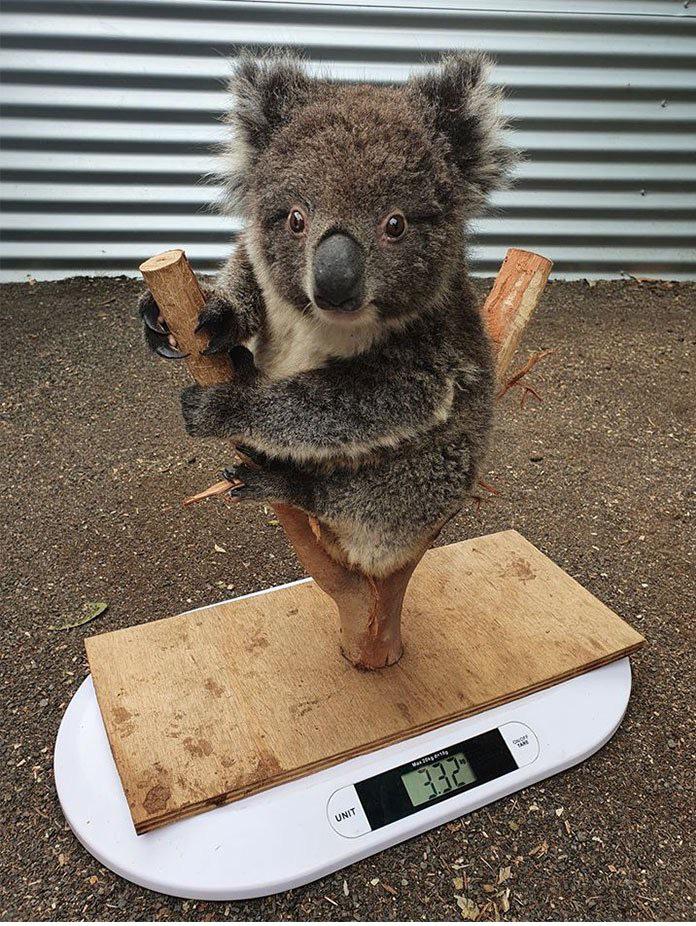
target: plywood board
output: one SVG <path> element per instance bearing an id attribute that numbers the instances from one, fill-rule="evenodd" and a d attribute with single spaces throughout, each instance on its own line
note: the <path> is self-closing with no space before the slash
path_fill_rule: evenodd
<path id="1" fill-rule="evenodd" d="M 106 729 L 136 829 L 140 834 L 170 821 L 237 799 L 548 686 L 633 652 L 644 642 L 641 636 L 516 532 L 508 531 L 431 550 L 419 565 L 407 592 L 403 620 L 405 653 L 398 665 L 372 673 L 359 672 L 340 657 L 333 604 L 311 581 L 87 639 L 87 653 Z"/>

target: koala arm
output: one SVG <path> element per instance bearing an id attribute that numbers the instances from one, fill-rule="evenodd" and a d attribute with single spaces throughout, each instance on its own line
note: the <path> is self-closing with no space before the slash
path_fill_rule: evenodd
<path id="1" fill-rule="evenodd" d="M 206 304 L 199 315 L 198 328 L 209 336 L 209 346 L 204 353 L 213 354 L 232 348 L 250 339 L 262 326 L 265 311 L 263 298 L 246 253 L 244 242 L 240 241 L 239 245 L 220 272 L 213 287 L 206 292 Z"/>
<path id="2" fill-rule="evenodd" d="M 194 386 L 183 391 L 182 404 L 187 429 L 192 435 L 226 437 L 262 452 L 270 457 L 291 458 L 299 462 L 319 462 L 340 456 L 358 458 L 378 448 L 394 446 L 429 430 L 446 420 L 451 410 L 455 387 L 455 372 L 445 363 L 411 349 L 391 357 L 387 354 L 335 361 L 322 368 L 304 373 L 290 379 L 269 383 L 256 376 L 205 389 Z"/>

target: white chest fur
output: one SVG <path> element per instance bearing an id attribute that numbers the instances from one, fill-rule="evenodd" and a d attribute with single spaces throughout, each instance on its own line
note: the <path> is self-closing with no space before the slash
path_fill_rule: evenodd
<path id="1" fill-rule="evenodd" d="M 266 324 L 263 332 L 255 336 L 247 346 L 254 353 L 256 366 L 265 376 L 272 380 L 284 379 L 304 372 L 322 367 L 330 357 L 350 357 L 367 350 L 375 340 L 379 331 L 376 317 L 368 309 L 365 318 L 355 322 L 325 320 L 310 311 L 305 315 L 281 298 L 267 298 Z"/>

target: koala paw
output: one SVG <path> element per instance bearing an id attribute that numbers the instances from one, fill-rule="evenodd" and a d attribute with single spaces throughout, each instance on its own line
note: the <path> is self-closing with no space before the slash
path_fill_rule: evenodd
<path id="1" fill-rule="evenodd" d="M 177 349 L 176 342 L 170 332 L 150 291 L 146 290 L 140 297 L 138 304 L 139 313 L 142 321 L 146 344 L 157 355 L 166 359 L 183 359 L 186 355 Z"/>
<path id="2" fill-rule="evenodd" d="M 273 474 L 261 469 L 242 464 L 223 469 L 222 477 L 232 482 L 240 482 L 244 484 L 233 487 L 227 494 L 230 498 L 239 501 L 252 501 L 261 502 L 274 500 L 281 501 L 284 495 L 280 480 Z"/>
<path id="3" fill-rule="evenodd" d="M 214 296 L 207 301 L 199 315 L 195 333 L 202 333 L 209 337 L 208 346 L 201 352 L 208 356 L 232 350 L 238 342 L 238 328 L 233 307 L 228 301 L 220 297 Z"/>

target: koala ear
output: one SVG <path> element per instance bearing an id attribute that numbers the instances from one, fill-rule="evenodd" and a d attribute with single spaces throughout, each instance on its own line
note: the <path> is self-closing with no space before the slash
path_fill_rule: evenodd
<path id="1" fill-rule="evenodd" d="M 229 86 L 233 98 L 232 107 L 224 119 L 231 129 L 231 137 L 223 148 L 223 175 L 227 185 L 228 198 L 233 203 L 245 194 L 248 175 L 261 152 L 267 147 L 274 133 L 289 121 L 295 111 L 305 105 L 309 99 L 311 82 L 298 59 L 289 53 L 276 52 L 256 59 L 251 54 L 243 54 L 237 59 Z"/>
<path id="2" fill-rule="evenodd" d="M 468 208 L 480 207 L 488 193 L 504 185 L 505 177 L 516 158 L 515 152 L 504 144 L 502 137 L 504 122 L 500 111 L 501 93 L 488 83 L 491 64 L 487 57 L 479 53 L 447 55 L 438 68 L 421 76 L 412 78 L 408 85 L 426 102 L 427 115 L 437 134 L 446 138 L 451 152 L 451 158 L 457 166 L 466 185 L 463 197 Z"/>

